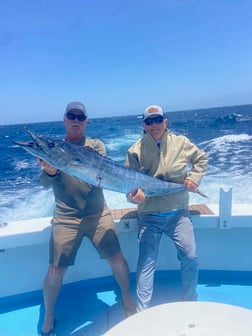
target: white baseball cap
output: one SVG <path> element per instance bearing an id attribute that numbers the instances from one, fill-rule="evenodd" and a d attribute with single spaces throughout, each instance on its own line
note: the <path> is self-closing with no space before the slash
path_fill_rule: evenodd
<path id="1" fill-rule="evenodd" d="M 147 118 L 152 116 L 155 115 L 159 115 L 164 117 L 164 112 L 162 108 L 160 106 L 156 105 L 151 105 L 147 107 L 144 111 L 143 116 L 143 120 L 147 119 Z"/>

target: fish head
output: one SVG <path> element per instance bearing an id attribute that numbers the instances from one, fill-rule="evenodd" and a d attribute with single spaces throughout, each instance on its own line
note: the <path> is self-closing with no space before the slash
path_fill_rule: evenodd
<path id="1" fill-rule="evenodd" d="M 32 155 L 45 161 L 51 165 L 58 168 L 67 167 L 71 159 L 71 153 L 68 149 L 66 142 L 59 140 L 43 135 L 38 135 L 28 129 L 27 132 L 31 137 L 33 141 L 24 142 L 18 141 L 14 141 L 15 144 L 21 147 L 25 150 Z"/>

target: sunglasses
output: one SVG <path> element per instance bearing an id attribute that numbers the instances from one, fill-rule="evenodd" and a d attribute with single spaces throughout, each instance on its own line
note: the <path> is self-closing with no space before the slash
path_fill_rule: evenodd
<path id="1" fill-rule="evenodd" d="M 144 121 L 144 123 L 148 126 L 152 125 L 153 123 L 160 124 L 162 123 L 164 119 L 163 116 L 159 116 L 151 118 L 146 118 Z"/>
<path id="2" fill-rule="evenodd" d="M 73 120 L 76 118 L 80 121 L 83 121 L 87 119 L 87 117 L 83 114 L 75 114 L 71 112 L 67 112 L 65 116 L 68 118 L 66 119 Z"/>

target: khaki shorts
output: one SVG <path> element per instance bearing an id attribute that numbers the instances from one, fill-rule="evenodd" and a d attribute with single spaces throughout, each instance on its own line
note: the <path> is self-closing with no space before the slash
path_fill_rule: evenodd
<path id="1" fill-rule="evenodd" d="M 58 267 L 65 267 L 73 265 L 75 260 L 76 255 L 83 238 L 86 236 L 95 247 L 101 258 L 106 259 L 112 257 L 120 251 L 120 245 L 111 213 L 108 209 L 93 215 L 87 216 L 80 221 L 80 224 L 70 224 L 68 220 L 67 224 L 57 219 L 57 223 L 52 224 L 52 229 L 50 241 L 50 256 L 49 263 Z"/>

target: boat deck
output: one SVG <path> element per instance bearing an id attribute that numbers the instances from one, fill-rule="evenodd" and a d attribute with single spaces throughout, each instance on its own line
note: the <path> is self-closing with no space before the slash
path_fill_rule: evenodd
<path id="1" fill-rule="evenodd" d="M 102 335 L 115 325 L 124 319 L 124 314 L 121 302 L 120 292 L 113 278 L 110 276 L 102 278 L 82 281 L 71 284 L 64 285 L 60 294 L 56 309 L 56 336 L 98 336 Z M 200 271 L 198 288 L 199 302 L 213 302 L 229 304 L 246 308 L 252 310 L 252 272 Z M 42 303 L 42 295 L 41 290 L 26 294 L 22 294 L 0 299 L 0 335 L 9 336 L 33 336 L 38 335 L 41 325 L 44 311 Z M 155 278 L 155 283 L 153 299 L 153 305 L 180 301 L 181 294 L 180 273 L 177 271 L 157 271 Z M 131 288 L 133 297 L 135 297 L 135 274 L 131 273 Z"/>
<path id="2" fill-rule="evenodd" d="M 214 268 L 209 268 L 200 269 L 198 286 L 199 302 L 213 302 L 227 304 L 241 307 L 251 310 L 252 317 L 252 274 L 250 257 L 251 245 L 251 215 L 233 220 L 234 229 L 218 227 L 216 212 L 211 210 L 205 205 L 192 205 L 190 209 L 196 227 L 200 227 L 198 246 L 201 250 L 200 254 L 210 266 L 213 262 Z M 41 268 L 46 267 L 46 259 L 41 259 L 39 268 L 25 268 L 24 259 L 28 264 L 28 259 L 32 259 L 36 265 L 38 261 L 37 256 L 46 258 L 47 245 L 49 232 L 48 223 L 41 220 L 41 222 L 36 222 L 35 232 L 26 233 L 34 223 L 27 222 L 20 228 L 21 234 L 16 234 L 12 241 L 12 225 L 4 227 L 6 232 L 2 234 L 2 242 L 5 243 L 5 237 L 10 242 L 9 246 L 3 245 L 2 254 L 3 261 L 9 266 L 9 272 L 1 274 L 3 296 L 0 297 L 0 336 L 35 336 L 39 334 L 44 314 L 42 291 L 38 290 L 22 294 L 9 295 L 6 291 L 6 286 L 13 288 L 18 281 L 17 268 L 21 268 L 22 274 L 31 272 L 30 277 L 25 275 L 27 288 L 32 288 L 33 280 L 28 284 L 29 279 L 34 279 L 35 275 L 42 283 L 44 272 Z M 108 275 L 103 277 L 92 276 L 88 279 L 65 284 L 62 288 L 56 307 L 56 336 L 101 336 L 125 318 L 119 289 L 113 277 Z M 181 301 L 182 293 L 179 269 L 164 270 L 161 268 L 156 272 L 153 299 L 153 306 Z M 120 228 L 133 230 L 129 234 L 135 240 L 135 222 L 136 212 L 135 208 L 111 210 L 120 232 Z M 27 253 L 33 251 L 32 255 L 18 256 L 23 261 L 23 265 L 17 265 L 14 271 L 9 258 L 13 249 L 17 253 L 21 252 L 24 243 L 28 244 Z M 130 237 L 124 245 L 128 261 L 135 263 L 137 250 L 132 248 L 132 241 Z M 106 263 L 102 261 L 102 265 L 92 254 L 86 265 L 87 268 L 95 265 L 99 268 Z M 132 295 L 135 299 L 135 266 L 130 275 Z M 228 270 L 220 270 L 223 265 L 230 270 L 229 261 L 236 271 Z M 235 246 L 228 241 L 234 236 L 234 242 L 240 244 Z M 123 239 L 129 233 L 123 233 L 119 236 Z M 43 249 L 37 255 L 37 251 L 42 245 Z M 167 324 L 172 322 L 167 315 Z M 10 281 L 8 274 L 13 275 Z M 13 225 L 16 230 L 19 225 Z M 36 245 L 30 247 L 31 242 Z M 82 265 L 81 259 L 78 265 Z M 211 236 L 213 230 L 215 235 Z M 242 229 L 238 228 L 242 224 Z"/>

